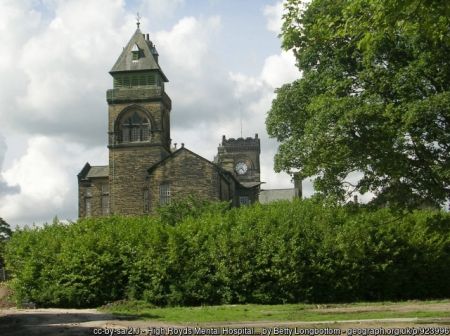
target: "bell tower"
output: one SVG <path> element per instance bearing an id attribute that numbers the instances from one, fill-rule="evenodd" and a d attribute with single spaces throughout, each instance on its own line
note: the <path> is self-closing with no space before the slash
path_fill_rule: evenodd
<path id="1" fill-rule="evenodd" d="M 148 34 L 143 34 L 139 28 L 139 21 L 135 32 L 112 68 L 110 73 L 113 78 L 113 88 L 107 91 L 108 115 L 109 180 L 111 213 L 127 215 L 147 212 L 149 207 L 149 195 L 146 178 L 148 168 L 170 154 L 170 119 L 171 101 L 164 88 L 164 84 L 169 81 L 159 65 L 158 53 Z"/>

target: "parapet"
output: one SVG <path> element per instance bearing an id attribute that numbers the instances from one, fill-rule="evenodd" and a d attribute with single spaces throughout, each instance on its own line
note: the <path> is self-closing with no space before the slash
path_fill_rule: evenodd
<path id="1" fill-rule="evenodd" d="M 260 140 L 257 133 L 256 133 L 254 138 L 250 137 L 244 138 L 241 137 L 236 139 L 235 138 L 231 138 L 227 139 L 225 135 L 222 136 L 222 142 L 220 146 L 230 150 L 233 149 L 256 149 L 260 150 Z"/>

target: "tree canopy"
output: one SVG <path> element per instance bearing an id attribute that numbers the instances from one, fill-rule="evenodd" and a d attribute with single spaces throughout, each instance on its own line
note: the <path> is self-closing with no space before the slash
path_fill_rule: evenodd
<path id="1" fill-rule="evenodd" d="M 299 0 L 286 0 L 281 38 L 283 47 L 294 52 L 302 77 L 296 81 L 279 88 L 266 121 L 268 134 L 281 142 L 275 158 L 275 171 L 298 172 L 302 178 L 315 177 L 315 189 L 324 196 L 344 200 L 354 192 L 372 192 L 376 196 L 374 202 L 410 207 L 426 204 L 440 205 L 450 197 L 450 2 L 437 0 L 313 0 L 306 6 Z"/>
<path id="2" fill-rule="evenodd" d="M 11 237 L 12 233 L 12 232 L 8 223 L 0 217 L 0 267 L 4 266 L 4 262 L 3 258 L 5 242 Z"/>
<path id="3" fill-rule="evenodd" d="M 0 241 L 3 241 L 9 239 L 12 233 L 11 229 L 9 225 L 4 219 L 0 217 Z"/>

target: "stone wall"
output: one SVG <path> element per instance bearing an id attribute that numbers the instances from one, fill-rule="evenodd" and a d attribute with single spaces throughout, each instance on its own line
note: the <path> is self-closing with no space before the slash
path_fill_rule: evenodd
<path id="1" fill-rule="evenodd" d="M 134 108 L 143 110 L 150 115 L 151 123 L 151 137 L 150 142 L 153 144 L 159 144 L 164 147 L 167 151 L 170 150 L 170 109 L 160 102 L 146 102 L 138 104 L 128 104 L 124 103 L 118 104 L 113 104 L 109 105 L 108 132 L 108 143 L 110 148 L 113 146 L 123 146 L 117 143 L 115 133 L 115 123 L 121 112 L 125 110 Z"/>
<path id="2" fill-rule="evenodd" d="M 228 189 L 228 185 L 224 179 L 218 172 L 217 168 L 211 163 L 193 154 L 187 150 L 180 150 L 180 152 L 164 162 L 152 171 L 149 178 L 149 186 L 152 211 L 160 205 L 160 184 L 170 184 L 171 200 L 182 198 L 192 195 L 213 201 L 226 200 L 230 197 Z"/>
<path id="3" fill-rule="evenodd" d="M 109 182 L 107 177 L 102 178 L 93 178 L 83 181 L 79 183 L 79 218 L 87 217 L 86 208 L 86 199 L 89 199 L 90 204 L 91 208 L 91 212 L 90 216 L 95 217 L 105 215 L 102 210 L 102 197 L 107 194 L 104 192 L 105 190 L 103 186 L 108 186 Z M 108 192 L 108 198 L 109 196 L 109 190 Z"/>
<path id="4" fill-rule="evenodd" d="M 255 134 L 255 138 L 241 138 L 235 139 L 233 138 L 227 139 L 223 136 L 221 144 L 218 149 L 218 164 L 224 169 L 233 173 L 236 178 L 241 182 L 260 182 L 260 140 L 257 134 Z M 243 175 L 239 175 L 234 172 L 235 166 L 239 162 L 245 162 L 249 170 Z"/>
<path id="5" fill-rule="evenodd" d="M 151 97 L 146 101 L 141 101 L 132 95 L 132 91 L 124 90 L 124 93 L 131 94 L 124 98 L 126 102 L 120 103 L 114 103 L 109 100 L 109 117 L 108 121 L 109 139 L 109 157 L 111 204 L 111 213 L 125 215 L 142 214 L 145 212 L 144 201 L 144 190 L 148 188 L 147 169 L 163 159 L 170 154 L 170 100 L 164 101 L 157 97 Z M 118 143 L 116 136 L 117 127 L 115 125 L 122 112 L 131 109 L 139 109 L 149 115 L 151 124 L 151 136 L 149 141 L 141 142 Z"/>
<path id="6" fill-rule="evenodd" d="M 144 189 L 148 187 L 147 173 L 147 169 L 161 160 L 168 154 L 161 146 L 155 145 L 147 145 L 145 146 L 140 146 L 116 148 L 110 148 L 109 155 L 110 184 L 111 204 L 111 213 L 127 215 L 140 214 L 144 214 Z"/>

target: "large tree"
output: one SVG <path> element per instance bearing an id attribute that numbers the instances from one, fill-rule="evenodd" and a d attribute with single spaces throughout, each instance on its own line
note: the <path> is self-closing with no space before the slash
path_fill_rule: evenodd
<path id="1" fill-rule="evenodd" d="M 6 242 L 10 237 L 12 233 L 9 224 L 0 217 L 0 268 L 4 266 L 4 262 L 3 257 L 5 245 Z"/>
<path id="2" fill-rule="evenodd" d="M 450 194 L 450 2 L 440 0 L 313 0 L 305 7 L 300 0 L 286 0 L 282 34 L 283 47 L 294 52 L 303 77 L 278 89 L 266 122 L 268 133 L 281 143 L 275 158 L 275 171 L 299 172 L 301 177 L 314 177 L 316 190 L 326 196 L 343 200 L 353 192 L 371 192 L 376 195 L 375 202 L 411 207 L 423 204 L 442 204 Z"/>

